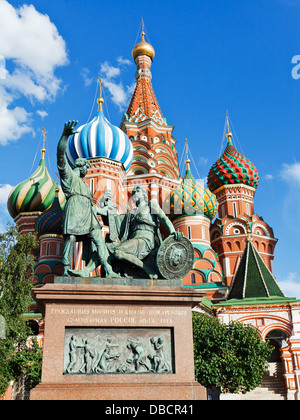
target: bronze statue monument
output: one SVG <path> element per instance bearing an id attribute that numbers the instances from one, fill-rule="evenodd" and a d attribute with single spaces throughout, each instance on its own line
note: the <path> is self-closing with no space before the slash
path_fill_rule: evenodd
<path id="1" fill-rule="evenodd" d="M 173 224 L 161 208 L 155 199 L 148 200 L 148 193 L 140 186 L 136 186 L 131 193 L 131 199 L 135 207 L 123 214 L 116 214 L 116 206 L 112 201 L 112 194 L 108 189 L 103 195 L 100 201 L 100 208 L 94 205 L 91 192 L 87 184 L 82 179 L 86 174 L 90 166 L 89 160 L 78 157 L 72 170 L 65 155 L 68 137 L 76 132 L 76 121 L 69 121 L 65 126 L 57 148 L 57 164 L 61 181 L 61 185 L 67 201 L 64 211 L 63 222 L 63 232 L 65 239 L 62 262 L 64 268 L 63 275 L 86 277 L 101 264 L 104 271 L 104 275 L 111 278 L 118 277 L 162 278 L 169 279 L 184 277 L 191 269 L 194 257 L 193 247 L 189 240 L 180 232 L 175 231 Z M 83 241 L 84 246 L 83 257 L 87 266 L 81 270 L 71 270 L 71 263 L 75 241 Z M 96 215 L 101 215 L 104 223 L 109 226 L 110 233 L 105 239 L 101 230 L 102 226 Z M 169 234 L 167 239 L 163 242 L 160 230 L 161 223 Z"/>

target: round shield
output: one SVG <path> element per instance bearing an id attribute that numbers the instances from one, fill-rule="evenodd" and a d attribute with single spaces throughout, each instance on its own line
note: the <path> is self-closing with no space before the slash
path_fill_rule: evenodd
<path id="1" fill-rule="evenodd" d="M 161 244 L 157 254 L 157 264 L 159 271 L 163 278 L 168 279 L 176 279 L 185 277 L 193 267 L 194 257 L 194 249 L 192 244 L 188 238 L 184 237 L 180 240 L 176 241 L 172 234 Z"/>

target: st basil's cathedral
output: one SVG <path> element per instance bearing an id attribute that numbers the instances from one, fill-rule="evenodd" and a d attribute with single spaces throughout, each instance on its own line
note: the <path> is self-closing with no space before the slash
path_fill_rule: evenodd
<path id="1" fill-rule="evenodd" d="M 84 179 L 91 191 L 96 205 L 106 190 L 111 190 L 119 213 L 125 213 L 130 203 L 131 191 L 138 185 L 147 190 L 149 199 L 156 199 L 173 224 L 176 230 L 181 232 L 192 242 L 194 249 L 194 259 L 193 268 L 183 280 L 183 286 L 202 290 L 206 295 L 193 310 L 209 313 L 224 322 L 237 321 L 254 325 L 262 338 L 270 340 L 274 346 L 273 359 L 276 369 L 282 373 L 284 399 L 300 399 L 300 301 L 284 296 L 277 283 L 273 273 L 274 252 L 277 240 L 271 227 L 254 210 L 254 198 L 259 179 L 255 165 L 235 148 L 229 125 L 226 136 L 227 144 L 221 156 L 212 165 L 207 178 L 207 187 L 196 181 L 191 170 L 189 148 L 186 142 L 185 173 L 181 177 L 178 155 L 172 126 L 163 115 L 153 89 L 151 68 L 155 54 L 153 46 L 144 40 L 146 34 L 142 31 L 142 40 L 133 48 L 132 55 L 137 68 L 135 89 L 119 127 L 108 121 L 103 111 L 102 85 L 100 79 L 100 94 L 97 114 L 90 122 L 79 127 L 76 134 L 69 138 L 66 156 L 71 166 L 78 157 L 87 158 L 91 165 Z M 8 199 L 8 210 L 21 233 L 36 232 L 39 238 L 39 248 L 36 253 L 35 280 L 36 288 L 52 281 L 63 272 L 62 255 L 64 240 L 62 233 L 63 209 L 66 201 L 61 188 L 50 176 L 45 163 L 46 150 L 43 145 L 39 166 L 30 177 L 13 188 Z M 26 315 L 29 321 L 36 325 L 36 334 L 41 346 L 43 342 L 44 322 L 33 303 L 31 312 Z M 82 246 L 78 241 L 75 246 L 71 269 L 83 269 Z M 91 275 L 101 277 L 101 269 L 97 267 Z M 108 234 L 108 228 L 104 225 L 102 229 L 104 235 Z"/>

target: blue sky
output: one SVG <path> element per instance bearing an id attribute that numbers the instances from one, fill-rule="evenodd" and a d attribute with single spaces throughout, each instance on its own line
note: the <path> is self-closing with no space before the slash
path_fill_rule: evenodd
<path id="1" fill-rule="evenodd" d="M 77 118 L 80 126 L 96 114 L 96 105 L 93 109 L 98 74 L 105 80 L 105 114 L 113 124 L 119 125 L 128 104 L 134 84 L 136 68 L 131 56 L 132 47 L 139 41 L 141 17 L 145 20 L 146 39 L 155 49 L 156 55 L 152 66 L 153 86 L 163 114 L 169 125 L 175 125 L 173 134 L 177 141 L 178 154 L 181 158 L 186 137 L 197 169 L 192 167 L 195 177 L 204 178 L 226 145 L 222 138 L 227 108 L 234 128 L 234 138 L 237 149 L 255 163 L 261 179 L 255 196 L 255 210 L 274 230 L 275 236 L 279 239 L 275 252 L 275 274 L 286 295 L 300 297 L 300 266 L 298 261 L 300 226 L 300 82 L 296 66 L 300 52 L 300 1 L 296 0 L 190 0 L 185 2 L 174 0 L 149 1 L 91 0 L 52 0 L 12 1 L 0 0 L 0 230 L 4 227 L 9 216 L 6 210 L 7 195 L 11 187 L 28 178 L 39 162 L 43 126 L 47 132 L 47 151 L 46 162 L 51 175 L 55 178 L 56 164 L 55 160 L 56 146 L 65 121 Z"/>

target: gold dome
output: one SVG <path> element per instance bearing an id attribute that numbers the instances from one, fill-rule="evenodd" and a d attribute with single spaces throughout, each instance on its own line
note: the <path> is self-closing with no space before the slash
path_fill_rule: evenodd
<path id="1" fill-rule="evenodd" d="M 152 61 L 155 55 L 155 51 L 151 44 L 147 43 L 144 38 L 145 34 L 145 32 L 142 32 L 142 41 L 136 45 L 135 46 L 132 51 L 132 55 L 134 60 L 139 56 L 144 55 L 146 55 L 150 57 Z"/>

